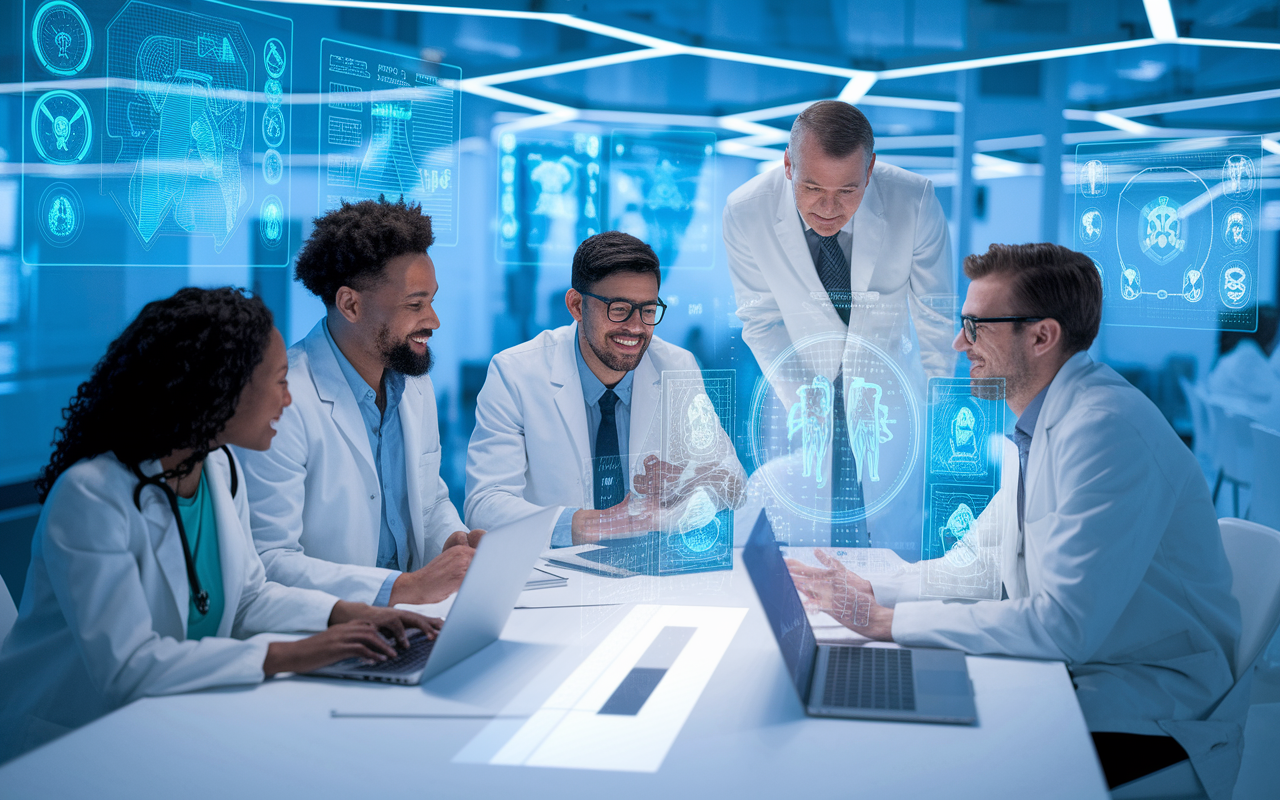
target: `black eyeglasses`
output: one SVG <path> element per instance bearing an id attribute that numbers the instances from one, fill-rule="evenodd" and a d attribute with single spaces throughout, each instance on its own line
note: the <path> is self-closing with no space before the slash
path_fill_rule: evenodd
<path id="1" fill-rule="evenodd" d="M 585 296 L 595 298 L 607 305 L 607 315 L 609 320 L 615 323 L 625 323 L 638 310 L 643 323 L 650 326 L 658 324 L 662 319 L 668 306 L 660 299 L 651 303 L 637 304 L 623 298 L 608 298 L 587 292 L 579 292 Z"/>
<path id="2" fill-rule="evenodd" d="M 977 324 L 998 323 L 1036 322 L 1045 319 L 1045 317 L 1011 316 L 993 317 L 975 317 L 967 315 L 961 315 L 962 325 L 967 341 L 971 344 L 976 343 L 977 333 Z"/>

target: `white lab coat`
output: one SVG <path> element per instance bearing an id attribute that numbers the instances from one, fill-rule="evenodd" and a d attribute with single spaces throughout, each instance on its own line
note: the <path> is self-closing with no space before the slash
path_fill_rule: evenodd
<path id="1" fill-rule="evenodd" d="M 254 635 L 269 631 L 316 631 L 325 629 L 336 598 L 323 593 L 290 588 L 268 581 L 249 532 L 249 510 L 243 484 L 233 500 L 227 456 L 215 450 L 204 465 L 215 511 L 226 610 L 214 637 L 186 641 L 190 592 L 176 520 L 160 487 L 143 489 L 140 512 L 132 500 L 138 478 L 111 453 L 78 462 L 59 477 L 40 514 L 18 621 L 0 650 L 0 762 L 140 698 L 262 681 L 269 635 Z M 160 472 L 158 461 L 140 465 L 146 475 Z"/>
<path id="2" fill-rule="evenodd" d="M 541 333 L 534 339 L 495 355 L 477 400 L 476 425 L 468 448 L 465 514 L 469 526 L 490 529 L 525 517 L 539 509 L 558 506 L 557 516 L 565 507 L 594 508 L 590 442 L 587 417 L 577 359 L 577 323 Z M 648 455 L 661 456 L 661 379 L 663 371 L 697 371 L 698 365 L 690 353 L 655 336 L 633 374 L 627 474 L 633 478 L 644 471 L 643 462 Z M 745 476 L 724 430 L 717 425 L 719 439 L 711 457 L 745 484 Z"/>
<path id="3" fill-rule="evenodd" d="M 1233 661 L 1241 624 L 1238 604 L 1230 593 L 1232 574 L 1226 558 L 1208 488 L 1195 459 L 1153 404 L 1110 368 L 1079 352 L 1068 360 L 1051 383 L 1035 427 L 1028 458 L 1025 507 L 1025 540 L 1020 547 L 1016 511 L 1017 455 L 1006 464 L 1011 475 L 994 502 L 1003 505 L 1002 572 L 1008 601 L 972 603 L 934 601 L 908 602 L 919 572 L 909 572 L 897 593 L 893 639 L 907 645 L 951 647 L 969 652 L 1061 660 L 1068 664 L 1090 730 L 1173 736 L 1182 744 L 1211 796 L 1228 798 L 1240 760 L 1243 720 L 1205 719 L 1233 684 Z"/>
<path id="4" fill-rule="evenodd" d="M 723 232 L 744 340 L 764 369 L 793 342 L 824 332 L 855 333 L 893 357 L 909 373 L 922 399 L 925 377 L 953 376 L 956 355 L 951 346 L 954 335 L 955 286 L 947 221 L 930 180 L 885 163 L 877 163 L 853 222 L 850 287 L 855 297 L 849 325 L 845 325 L 830 302 L 815 268 L 795 202 L 792 185 L 782 169 L 773 169 L 754 178 L 730 194 L 723 215 Z"/>
<path id="5" fill-rule="evenodd" d="M 293 402 L 282 414 L 271 449 L 264 452 L 237 450 L 245 472 L 255 542 L 270 579 L 288 585 L 322 590 L 347 600 L 372 603 L 391 571 L 376 566 L 381 520 L 381 489 L 367 433 L 357 402 L 325 334 L 323 318 L 305 338 L 289 349 L 289 387 Z M 424 565 L 440 553 L 447 537 L 464 527 L 440 475 L 441 450 L 434 393 L 430 377 L 407 377 L 398 410 L 404 439 L 406 479 L 411 530 L 406 537 L 415 567 Z"/>

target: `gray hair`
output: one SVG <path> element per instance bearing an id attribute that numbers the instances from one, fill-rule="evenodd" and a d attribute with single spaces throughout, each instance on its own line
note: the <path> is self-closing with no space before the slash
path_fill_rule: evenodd
<path id="1" fill-rule="evenodd" d="M 803 139 L 812 133 L 825 155 L 836 158 L 846 158 L 860 151 L 867 160 L 874 151 L 874 135 L 869 122 L 863 113 L 851 104 L 835 100 L 824 100 L 812 104 L 798 115 L 791 129 L 788 147 L 792 162 L 797 161 Z"/>

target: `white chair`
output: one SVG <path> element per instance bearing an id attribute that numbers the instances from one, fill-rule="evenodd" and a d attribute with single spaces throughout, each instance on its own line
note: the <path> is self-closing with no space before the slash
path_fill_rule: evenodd
<path id="1" fill-rule="evenodd" d="M 1192 429 L 1192 441 L 1193 451 L 1208 481 L 1216 473 L 1211 452 L 1212 442 L 1209 417 L 1203 390 L 1199 386 L 1188 379 L 1180 376 L 1179 383 L 1187 400 Z"/>
<path id="2" fill-rule="evenodd" d="M 1212 496 L 1216 508 L 1219 492 L 1224 481 L 1231 484 L 1233 501 L 1232 512 L 1235 517 L 1240 515 L 1240 487 L 1250 487 L 1251 482 L 1253 437 L 1250 427 L 1253 423 L 1249 418 L 1233 412 L 1218 404 L 1210 402 L 1206 404 L 1210 422 L 1211 452 L 1217 475 Z"/>
<path id="3" fill-rule="evenodd" d="M 0 644 L 2 644 L 15 623 L 18 613 L 15 603 L 4 581 L 3 576 L 0 576 Z"/>
<path id="4" fill-rule="evenodd" d="M 1242 519 L 1224 518 L 1219 521 L 1224 548 L 1233 573 L 1231 591 L 1241 607 L 1241 634 L 1235 654 L 1234 685 L 1209 716 L 1218 719 L 1237 719 L 1243 724 L 1247 714 L 1252 686 L 1252 673 L 1260 656 L 1280 625 L 1280 531 Z M 1114 800 L 1145 800 L 1149 798 L 1205 798 L 1205 791 L 1188 760 L 1115 788 L 1111 793 Z"/>
<path id="5" fill-rule="evenodd" d="M 1280 529 L 1280 432 L 1254 422 L 1251 427 L 1254 463 L 1252 482 L 1253 486 L 1248 517 L 1251 520 L 1270 527 Z"/>

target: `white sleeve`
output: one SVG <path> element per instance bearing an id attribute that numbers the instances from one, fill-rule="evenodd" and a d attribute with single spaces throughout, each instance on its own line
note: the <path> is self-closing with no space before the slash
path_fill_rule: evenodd
<path id="1" fill-rule="evenodd" d="M 957 354 L 951 346 L 954 338 L 955 279 L 953 274 L 952 251 L 947 221 L 931 182 L 926 182 L 917 217 L 909 291 L 911 314 L 914 321 L 921 352 L 921 362 L 928 377 L 953 377 Z"/>
<path id="2" fill-rule="evenodd" d="M 774 359 L 791 344 L 779 306 L 762 272 L 763 266 L 757 262 L 748 243 L 750 239 L 734 212 L 734 206 L 726 205 L 723 214 L 722 231 L 728 259 L 729 272 L 734 289 L 737 308 L 736 314 L 743 323 L 743 340 L 751 350 L 762 369 L 767 369 Z"/>

